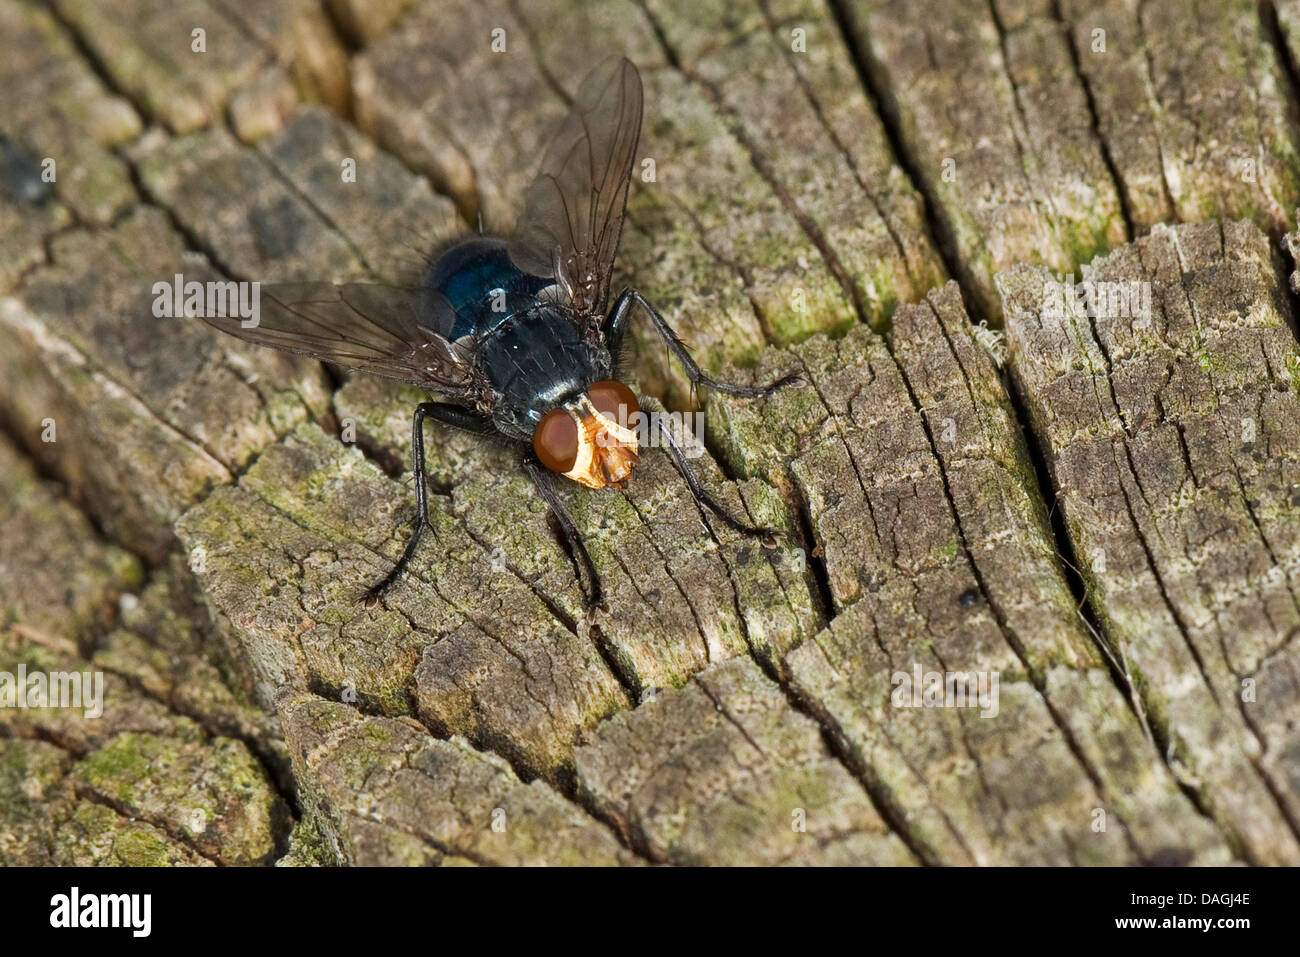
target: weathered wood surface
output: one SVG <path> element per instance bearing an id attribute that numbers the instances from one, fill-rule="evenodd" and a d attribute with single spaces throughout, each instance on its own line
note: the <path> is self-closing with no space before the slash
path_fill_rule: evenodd
<path id="1" fill-rule="evenodd" d="M 0 709 L 0 861 L 38 863 L 1300 863 L 1300 397 L 1300 356 L 1284 238 L 1300 196 L 1295 124 L 1298 4 L 832 2 L 284 0 L 263 4 L 0 0 L 0 424 L 0 670 L 103 670 L 104 716 L 54 708 Z M 610 613 L 587 619 L 571 562 L 510 450 L 429 427 L 432 531 L 407 577 L 373 610 L 356 598 L 399 554 L 414 505 L 407 459 L 413 390 L 242 346 L 190 322 L 153 318 L 151 284 L 172 278 L 401 278 L 440 240 L 475 226 L 508 231 L 548 130 L 589 62 L 624 51 L 644 72 L 652 180 L 635 179 L 619 269 L 672 318 L 703 362 L 755 381 L 797 370 L 804 383 L 757 404 L 702 397 L 709 449 L 698 465 L 721 498 L 783 534 L 773 549 L 736 535 L 699 507 L 664 455 L 649 449 L 626 493 L 564 492 L 610 592 Z M 1094 280 L 1151 282 L 1152 318 L 1054 316 L 1042 306 L 1054 270 Z M 895 673 L 996 673 L 998 708 L 900 707 L 891 698 Z M 629 375 L 677 409 L 691 400 L 661 347 L 638 329 Z M 56 183 L 38 182 L 43 158 L 57 161 Z"/>

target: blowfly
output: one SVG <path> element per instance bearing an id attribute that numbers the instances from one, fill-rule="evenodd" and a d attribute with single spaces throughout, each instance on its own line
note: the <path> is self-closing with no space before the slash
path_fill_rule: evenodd
<path id="1" fill-rule="evenodd" d="M 376 600 L 407 568 L 428 522 L 422 426 L 426 417 L 474 433 L 504 436 L 522 446 L 522 466 L 553 513 L 588 579 L 587 607 L 603 606 L 603 585 L 581 536 L 549 479 L 555 473 L 591 488 L 622 487 L 639 459 L 639 441 L 627 418 L 640 409 L 636 395 L 617 376 L 617 358 L 632 315 L 642 312 L 684 369 L 692 385 L 743 397 L 759 397 L 795 380 L 792 375 L 762 388 L 718 382 L 702 372 L 670 325 L 634 287 L 624 290 L 607 310 L 612 268 L 619 241 L 642 118 L 642 83 L 636 67 L 624 57 L 610 57 L 588 74 L 526 193 L 523 213 L 510 240 L 475 234 L 458 239 L 434 257 L 416 287 L 406 289 L 376 284 L 288 283 L 262 286 L 259 324 L 249 327 L 238 319 L 204 316 L 216 328 L 251 342 L 415 384 L 435 397 L 416 406 L 411 429 L 417 514 L 405 551 L 391 571 L 365 594 Z M 731 528 L 769 538 L 772 533 L 734 518 L 706 492 L 675 438 L 662 426 L 657 433 L 696 497 Z"/>

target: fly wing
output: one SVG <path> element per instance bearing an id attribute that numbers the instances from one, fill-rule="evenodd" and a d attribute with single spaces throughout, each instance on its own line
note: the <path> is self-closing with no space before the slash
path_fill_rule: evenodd
<path id="1" fill-rule="evenodd" d="M 527 191 L 524 210 L 510 245 L 511 261 L 524 272 L 554 279 L 568 294 L 573 311 L 580 316 L 602 315 L 608 299 L 611 271 L 620 236 L 642 117 L 642 84 L 637 68 L 625 57 L 610 57 L 593 69 L 582 82 L 577 97 L 545 155 L 540 172 Z"/>
<path id="2" fill-rule="evenodd" d="M 472 355 L 464 346 L 451 343 L 416 321 L 416 299 L 429 293 L 378 284 L 356 283 L 339 285 L 323 282 L 293 282 L 260 285 L 257 324 L 246 327 L 239 317 L 201 317 L 213 327 L 244 340 L 370 373 L 403 380 L 449 397 L 477 400 L 483 395 L 483 383 L 475 369 Z"/>

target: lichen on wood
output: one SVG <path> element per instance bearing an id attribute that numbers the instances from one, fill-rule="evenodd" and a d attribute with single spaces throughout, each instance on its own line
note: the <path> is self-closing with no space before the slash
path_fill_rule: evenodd
<path id="1" fill-rule="evenodd" d="M 1171 864 L 1300 862 L 1300 761 L 1296 761 L 1300 371 L 1290 273 L 1276 249 L 1296 205 L 1296 3 L 1182 3 L 751 1 L 277 0 L 259 5 L 0 1 L 0 668 L 102 672 L 104 715 L 50 707 L 0 710 L 0 862 L 34 864 Z M 777 532 L 775 545 L 735 533 L 699 504 L 662 448 L 647 448 L 626 490 L 561 489 L 608 590 L 610 611 L 588 615 L 577 566 L 509 445 L 427 425 L 431 527 L 408 572 L 375 608 L 358 600 L 401 554 L 414 512 L 409 421 L 419 390 L 252 348 L 152 310 L 154 283 L 186 279 L 410 281 L 441 242 L 468 231 L 509 232 L 548 136 L 588 67 L 612 51 L 631 56 L 645 78 L 646 113 L 615 282 L 640 287 L 711 372 L 750 384 L 797 372 L 800 382 L 757 402 L 692 391 L 647 324 L 635 323 L 621 371 L 653 411 L 702 415 L 701 481 L 729 509 Z M 1043 289 L 1080 279 L 1151 286 L 1152 315 L 1045 316 Z M 997 697 L 965 707 L 922 706 L 898 689 L 917 674 L 997 679 Z"/>

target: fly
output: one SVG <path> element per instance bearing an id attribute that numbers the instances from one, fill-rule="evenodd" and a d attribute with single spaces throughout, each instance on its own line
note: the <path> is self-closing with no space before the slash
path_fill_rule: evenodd
<path id="1" fill-rule="evenodd" d="M 644 312 L 693 385 L 741 397 L 759 397 L 796 380 L 792 375 L 761 388 L 716 381 L 701 370 L 669 324 L 635 288 L 625 289 L 607 310 L 611 273 L 620 237 L 642 118 L 642 83 L 636 67 L 624 57 L 610 57 L 588 74 L 525 195 L 524 211 L 510 240 L 471 234 L 442 249 L 413 290 L 375 284 L 288 283 L 262 286 L 260 322 L 251 328 L 234 318 L 203 316 L 213 326 L 247 341 L 415 384 L 436 397 L 415 407 L 411 429 L 417 513 L 407 547 L 391 571 L 365 593 L 368 602 L 377 599 L 407 569 L 427 525 L 423 424 L 426 417 L 476 434 L 504 436 L 522 446 L 522 466 L 555 516 L 589 581 L 585 596 L 589 609 L 605 604 L 599 575 L 577 528 L 549 479 L 554 473 L 594 489 L 623 485 L 640 458 L 638 435 L 627 423 L 640 406 L 633 391 L 616 377 L 617 357 L 633 313 Z M 734 530 L 770 538 L 774 533 L 734 518 L 706 492 L 676 440 L 661 425 L 658 434 L 696 498 Z"/>

